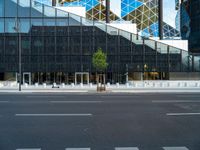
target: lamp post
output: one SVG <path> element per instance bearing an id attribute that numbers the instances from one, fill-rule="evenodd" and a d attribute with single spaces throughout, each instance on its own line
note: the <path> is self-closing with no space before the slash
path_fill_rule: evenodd
<path id="1" fill-rule="evenodd" d="M 126 64 L 126 75 L 125 73 L 126 77 L 126 83 L 128 83 L 128 73 L 129 75 L 128 70 L 128 64 Z"/>
<path id="2" fill-rule="evenodd" d="M 148 68 L 147 64 L 144 64 L 144 78 L 146 75 L 147 70 L 146 69 Z M 147 81 L 148 79 L 148 74 L 147 76 Z M 145 79 L 146 79 L 146 78 L 145 77 Z"/>
<path id="3" fill-rule="evenodd" d="M 21 91 L 21 80 L 22 82 L 21 77 L 21 40 L 20 27 L 20 23 L 17 17 L 15 20 L 15 26 L 12 28 L 14 29 L 17 34 L 18 32 L 18 44 L 19 42 L 18 46 L 19 52 L 18 51 L 19 63 L 19 71 L 18 75 L 19 81 L 19 91 Z"/>

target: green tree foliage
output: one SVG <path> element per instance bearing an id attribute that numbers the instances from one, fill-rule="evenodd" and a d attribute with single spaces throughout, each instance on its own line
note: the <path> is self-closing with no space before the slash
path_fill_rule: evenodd
<path id="1" fill-rule="evenodd" d="M 108 65 L 107 60 L 107 55 L 103 52 L 101 48 L 98 48 L 97 52 L 94 53 L 92 58 L 92 62 L 94 69 L 95 67 L 97 71 L 102 72 L 106 69 Z"/>

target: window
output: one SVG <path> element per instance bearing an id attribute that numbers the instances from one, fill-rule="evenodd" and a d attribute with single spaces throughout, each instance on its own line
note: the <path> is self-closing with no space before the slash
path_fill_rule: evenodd
<path id="1" fill-rule="evenodd" d="M 0 33 L 3 33 L 4 31 L 4 19 L 0 19 Z"/>
<path id="2" fill-rule="evenodd" d="M 18 16 L 21 17 L 29 17 L 30 15 L 30 0 L 19 0 L 18 11 Z"/>
<path id="3" fill-rule="evenodd" d="M 20 19 L 20 32 L 24 33 L 28 33 L 30 30 L 30 20 L 28 19 Z"/>
<path id="4" fill-rule="evenodd" d="M 0 17 L 3 17 L 4 15 L 4 0 L 0 0 Z"/>
<path id="5" fill-rule="evenodd" d="M 15 24 L 15 19 L 5 19 L 5 31 L 6 33 L 10 33 L 17 32 L 14 30 Z"/>
<path id="6" fill-rule="evenodd" d="M 16 17 L 17 15 L 17 0 L 5 0 L 5 16 L 8 17 Z"/>

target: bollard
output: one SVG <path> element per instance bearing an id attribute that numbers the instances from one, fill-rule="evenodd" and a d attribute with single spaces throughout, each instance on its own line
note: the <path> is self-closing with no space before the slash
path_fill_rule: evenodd
<path id="1" fill-rule="evenodd" d="M 163 83 L 161 81 L 160 85 L 161 89 L 163 87 Z"/>
<path id="2" fill-rule="evenodd" d="M 178 87 L 181 87 L 181 83 L 179 81 L 178 83 Z"/>
<path id="3" fill-rule="evenodd" d="M 28 84 L 26 82 L 25 85 L 26 89 L 28 86 Z"/>
<path id="4" fill-rule="evenodd" d="M 80 87 L 82 88 L 83 87 L 83 83 L 80 83 Z"/>
<path id="5" fill-rule="evenodd" d="M 35 87 L 38 87 L 38 83 L 35 83 Z"/>
<path id="6" fill-rule="evenodd" d="M 187 87 L 187 82 L 185 82 L 184 85 L 184 87 Z"/>
<path id="7" fill-rule="evenodd" d="M 116 83 L 117 88 L 119 88 L 119 83 Z"/>
<path id="8" fill-rule="evenodd" d="M 62 83 L 62 87 L 64 88 L 65 87 L 65 83 Z"/>
<path id="9" fill-rule="evenodd" d="M 129 83 L 126 83 L 126 87 L 129 88 Z"/>
<path id="10" fill-rule="evenodd" d="M 108 81 L 107 86 L 108 87 L 110 87 L 110 83 Z"/>
<path id="11" fill-rule="evenodd" d="M 167 85 L 167 87 L 170 87 L 170 82 L 168 82 Z"/>
<path id="12" fill-rule="evenodd" d="M 74 83 L 71 83 L 71 87 L 74 87 Z"/>
<path id="13" fill-rule="evenodd" d="M 46 88 L 46 83 L 43 83 L 43 87 Z"/>
<path id="14" fill-rule="evenodd" d="M 92 82 L 91 84 L 90 82 L 89 85 L 92 89 L 93 85 Z"/>
<path id="15" fill-rule="evenodd" d="M 153 86 L 155 89 L 156 86 L 155 82 L 153 82 Z"/>

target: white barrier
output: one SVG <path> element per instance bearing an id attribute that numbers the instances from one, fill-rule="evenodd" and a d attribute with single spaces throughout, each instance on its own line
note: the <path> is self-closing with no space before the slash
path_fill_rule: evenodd
<path id="1" fill-rule="evenodd" d="M 196 80 L 198 81 L 181 81 L 183 80 L 177 81 L 168 81 L 164 80 L 162 81 L 134 81 L 128 82 L 130 86 L 128 87 L 143 88 L 196 88 L 194 87 L 199 88 L 200 86 L 200 81 Z"/>

